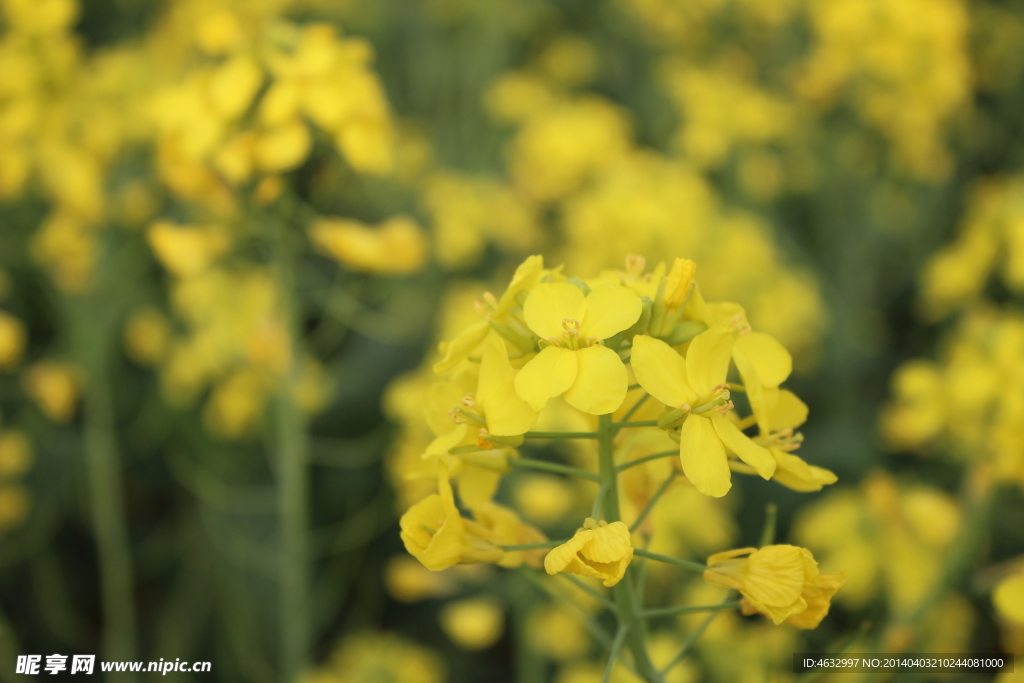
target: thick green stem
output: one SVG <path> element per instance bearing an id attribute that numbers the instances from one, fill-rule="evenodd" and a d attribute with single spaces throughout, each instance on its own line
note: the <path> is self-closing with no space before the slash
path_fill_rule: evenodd
<path id="1" fill-rule="evenodd" d="M 103 650 L 107 660 L 134 660 L 136 656 L 136 623 L 133 594 L 134 582 L 123 495 L 123 483 L 116 442 L 112 397 L 103 348 L 94 348 L 87 351 L 90 361 L 87 366 L 88 380 L 84 396 L 84 442 L 92 518 L 98 553 L 104 621 Z M 118 676 L 120 680 L 138 680 L 131 673 Z"/>
<path id="2" fill-rule="evenodd" d="M 627 644 L 633 656 L 634 664 L 637 674 L 648 683 L 662 683 L 662 678 L 650 659 L 646 645 L 646 633 L 643 621 L 640 615 L 633 589 L 631 572 L 627 571 L 627 575 L 612 588 L 613 596 L 621 628 L 627 629 Z M 601 482 L 609 486 L 604 501 L 604 509 L 606 522 L 620 521 L 619 498 L 617 473 L 614 459 L 614 443 L 615 428 L 610 415 L 602 415 L 599 419 L 598 439 Z"/>
<path id="3" fill-rule="evenodd" d="M 277 225 L 275 264 L 280 310 L 287 330 L 289 365 L 280 383 L 274 403 L 278 473 L 278 507 L 281 551 L 280 564 L 279 618 L 281 657 L 281 681 L 293 681 L 298 679 L 306 667 L 310 648 L 310 540 L 308 507 L 310 483 L 309 478 L 309 449 L 304 416 L 296 401 L 294 390 L 300 370 L 299 349 L 299 320 L 295 298 L 295 254 L 291 244 L 287 225 Z"/>

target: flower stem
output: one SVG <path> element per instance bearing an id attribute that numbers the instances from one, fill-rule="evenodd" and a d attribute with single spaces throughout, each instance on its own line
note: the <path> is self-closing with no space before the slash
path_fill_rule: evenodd
<path id="1" fill-rule="evenodd" d="M 619 429 L 643 427 L 658 426 L 658 420 L 647 420 L 645 421 L 639 421 L 631 422 L 625 421 L 612 424 L 612 427 L 617 430 Z"/>
<path id="2" fill-rule="evenodd" d="M 615 612 L 615 605 L 606 597 L 601 594 L 576 577 L 570 574 L 563 573 L 558 575 L 573 583 L 578 588 L 594 599 L 606 609 Z"/>
<path id="3" fill-rule="evenodd" d="M 702 572 L 707 569 L 706 565 L 655 553 L 641 549 L 634 549 L 634 554 L 638 556 L 666 563 L 684 567 L 695 571 Z"/>
<path id="4" fill-rule="evenodd" d="M 521 551 L 552 548 L 567 542 L 567 538 L 560 540 L 554 540 L 542 542 L 525 544 L 509 545 L 501 546 L 502 550 L 508 552 L 517 551 Z"/>
<path id="5" fill-rule="evenodd" d="M 662 683 L 662 677 L 651 661 L 647 650 L 645 628 L 637 607 L 631 578 L 627 569 L 627 576 L 612 588 L 620 628 L 628 629 L 626 637 L 633 659 L 637 674 L 648 683 Z M 598 443 L 599 449 L 600 476 L 603 483 L 608 483 L 608 491 L 604 501 L 605 520 L 611 522 L 620 520 L 619 499 L 617 472 L 614 460 L 614 448 L 613 441 L 616 430 L 610 415 L 602 415 L 599 419 Z"/>
<path id="6" fill-rule="evenodd" d="M 760 542 L 760 547 L 764 547 L 773 544 L 776 536 L 777 516 L 777 506 L 774 502 L 766 505 L 765 522 Z"/>
<path id="7" fill-rule="evenodd" d="M 674 469 L 669 477 L 663 483 L 651 498 L 630 527 L 630 533 L 635 532 L 653 509 L 660 498 L 668 489 L 676 477 L 677 473 Z"/>
<path id="8" fill-rule="evenodd" d="M 666 617 L 694 613 L 715 611 L 736 608 L 740 606 L 740 601 L 730 601 L 714 605 L 709 605 L 678 607 L 662 608 L 645 610 L 641 613 L 642 617 L 646 619 L 658 617 Z"/>
<path id="9" fill-rule="evenodd" d="M 598 438 L 598 433 L 594 432 L 556 432 L 534 431 L 532 432 L 526 432 L 523 436 L 527 439 L 594 439 Z"/>
<path id="10" fill-rule="evenodd" d="M 607 662 L 602 676 L 601 683 L 609 683 L 614 666 L 626 637 L 629 631 L 629 627 L 624 624 L 620 626 L 610 649 Z"/>
<path id="11" fill-rule="evenodd" d="M 278 503 L 280 556 L 279 628 L 281 680 L 296 680 L 307 666 L 310 642 L 310 539 L 308 506 L 310 495 L 308 436 L 306 432 L 305 419 L 295 397 L 294 388 L 300 372 L 300 322 L 296 299 L 295 262 L 298 257 L 287 221 L 275 221 L 274 250 L 274 264 L 279 309 L 287 336 L 288 368 L 280 380 L 274 401 L 275 443 L 278 471 Z"/>
<path id="12" fill-rule="evenodd" d="M 723 610 L 717 610 L 710 613 L 694 632 L 689 636 L 680 650 L 660 672 L 663 675 L 667 674 L 672 668 L 686 657 L 705 630 L 709 627 L 711 623 Z M 720 605 L 726 605 L 732 602 L 730 595 Z"/>
<path id="13" fill-rule="evenodd" d="M 665 451 L 656 453 L 621 464 L 616 468 L 619 473 L 626 470 L 654 460 L 679 455 L 679 449 L 675 449 L 673 450 Z"/>
<path id="14" fill-rule="evenodd" d="M 539 460 L 527 458 L 509 458 L 508 462 L 510 466 L 523 468 L 543 470 L 577 477 L 597 482 L 601 481 L 599 475 L 577 468 L 565 465 Z"/>
<path id="15" fill-rule="evenodd" d="M 646 393 L 638 399 L 624 416 L 623 418 L 623 422 L 627 422 L 642 406 L 646 402 L 651 395 Z"/>

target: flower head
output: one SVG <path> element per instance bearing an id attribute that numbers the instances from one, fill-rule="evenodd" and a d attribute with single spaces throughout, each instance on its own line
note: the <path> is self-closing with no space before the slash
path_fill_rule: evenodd
<path id="1" fill-rule="evenodd" d="M 525 320 L 530 329 L 547 344 L 538 355 L 527 363 L 516 378 L 515 387 L 519 396 L 535 410 L 542 410 L 549 399 L 562 395 L 569 404 L 584 412 L 597 415 L 611 413 L 621 405 L 626 395 L 628 380 L 626 369 L 617 353 L 603 345 L 603 341 L 630 327 L 639 319 L 644 307 L 638 297 L 624 286 L 606 283 L 585 295 L 579 287 L 568 283 L 540 283 L 530 294 L 523 306 Z"/>
<path id="2" fill-rule="evenodd" d="M 568 542 L 551 550 L 545 558 L 544 565 L 548 574 L 552 575 L 562 572 L 571 573 L 601 579 L 606 587 L 614 586 L 622 579 L 633 556 L 633 549 L 628 528 L 622 521 L 610 523 L 587 518 L 584 524 Z"/>
<path id="3" fill-rule="evenodd" d="M 843 574 L 821 575 L 809 550 L 791 545 L 771 545 L 760 549 L 750 548 L 736 549 L 712 555 L 707 562 L 708 568 L 704 573 L 704 579 L 710 583 L 739 590 L 744 597 L 743 604 L 744 612 L 750 614 L 758 612 L 772 619 L 775 624 L 786 622 L 804 629 L 815 628 L 828 612 L 831 599 L 846 580 Z"/>
<path id="4" fill-rule="evenodd" d="M 401 538 L 408 552 L 430 570 L 439 571 L 460 563 L 489 562 L 500 562 L 505 556 L 499 535 L 473 520 L 463 518 L 456 506 L 446 467 L 442 463 L 438 483 L 439 493 L 431 495 L 411 507 L 400 519 Z"/>
<path id="5" fill-rule="evenodd" d="M 637 380 L 646 391 L 671 408 L 678 410 L 683 421 L 679 435 L 681 464 L 686 477 L 704 494 L 717 497 L 724 496 L 731 487 L 731 477 L 726 449 L 732 452 L 764 478 L 769 479 L 776 470 L 776 462 L 768 450 L 754 443 L 724 414 L 732 408 L 726 378 L 733 346 L 733 337 L 730 328 L 717 326 L 700 334 L 691 342 L 685 359 L 666 343 L 648 336 L 637 335 L 633 340 L 632 367 Z"/>

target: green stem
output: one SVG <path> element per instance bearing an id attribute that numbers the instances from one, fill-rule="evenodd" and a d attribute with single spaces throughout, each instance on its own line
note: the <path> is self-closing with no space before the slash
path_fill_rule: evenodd
<path id="1" fill-rule="evenodd" d="M 600 477 L 596 474 L 577 468 L 565 465 L 539 460 L 527 458 L 508 458 L 508 464 L 513 467 L 517 467 L 549 471 L 585 479 L 597 482 L 601 481 Z"/>
<path id="2" fill-rule="evenodd" d="M 674 450 L 665 451 L 656 453 L 623 463 L 616 468 L 618 473 L 651 461 L 668 457 L 679 455 L 679 449 L 672 449 Z"/>
<path id="3" fill-rule="evenodd" d="M 280 556 L 279 624 L 281 680 L 295 681 L 307 667 L 310 643 L 310 538 L 308 509 L 310 493 L 309 468 L 309 446 L 304 417 L 294 395 L 294 387 L 299 375 L 300 322 L 296 304 L 295 267 L 296 254 L 292 244 L 288 224 L 278 221 L 275 236 L 275 265 L 280 309 L 288 334 L 289 366 L 286 376 L 281 379 L 274 403 L 278 473 L 278 501 Z"/>
<path id="4" fill-rule="evenodd" d="M 709 605 L 682 607 L 675 607 L 644 610 L 641 615 L 646 619 L 658 617 L 664 617 L 703 612 L 709 612 L 737 608 L 742 604 L 738 601 L 730 601 L 714 605 Z"/>
<path id="5" fill-rule="evenodd" d="M 616 635 L 609 652 L 607 662 L 602 676 L 601 683 L 609 683 L 613 669 L 618 656 L 629 630 L 629 626 L 624 624 L 619 627 Z"/>
<path id="6" fill-rule="evenodd" d="M 635 532 L 640 526 L 644 520 L 654 508 L 659 499 L 668 489 L 676 477 L 677 473 L 674 469 L 669 477 L 663 483 L 655 493 L 630 527 L 630 533 Z"/>
<path id="7" fill-rule="evenodd" d="M 641 549 L 634 549 L 634 554 L 638 556 L 658 561 L 665 563 L 683 567 L 699 572 L 703 572 L 707 569 L 706 565 L 655 553 Z"/>
<path id="8" fill-rule="evenodd" d="M 104 656 L 109 660 L 134 660 L 136 656 L 136 621 L 133 596 L 134 581 L 123 494 L 123 483 L 116 440 L 112 397 L 104 345 L 96 338 L 91 341 L 99 346 L 86 351 L 92 362 L 87 365 L 88 382 L 84 396 L 84 444 L 92 517 L 98 552 L 104 622 Z M 137 680 L 136 676 L 129 674 L 128 680 Z"/>
<path id="9" fill-rule="evenodd" d="M 561 592 L 555 589 L 539 577 L 535 575 L 534 571 L 522 565 L 519 569 L 519 574 L 535 586 L 573 611 L 598 642 L 608 649 L 612 646 L 612 639 L 606 631 L 576 602 Z"/>
<path id="10" fill-rule="evenodd" d="M 717 610 L 710 613 L 694 632 L 690 634 L 680 650 L 660 672 L 663 675 L 667 674 L 674 666 L 680 662 L 687 656 L 703 633 L 722 610 Z M 726 605 L 732 602 L 729 596 L 720 605 Z"/>
<path id="11" fill-rule="evenodd" d="M 777 516 L 777 506 L 774 502 L 766 505 L 765 523 L 760 541 L 760 547 L 764 547 L 773 544 L 776 536 Z"/>
<path id="12" fill-rule="evenodd" d="M 645 421 L 640 421 L 630 422 L 626 421 L 615 423 L 612 425 L 616 430 L 620 429 L 656 426 L 659 424 L 657 420 L 647 420 Z"/>
<path id="13" fill-rule="evenodd" d="M 645 629 L 637 607 L 631 577 L 627 575 L 613 587 L 612 591 L 621 628 L 628 629 L 628 645 L 632 654 L 637 674 L 648 683 L 662 683 L 662 677 L 652 663 L 647 650 Z M 604 500 L 605 518 L 608 522 L 620 521 L 618 478 L 614 458 L 614 448 L 613 441 L 616 430 L 610 415 L 602 415 L 599 419 L 598 444 L 601 481 L 608 484 L 608 492 Z"/>
<path id="14" fill-rule="evenodd" d="M 563 573 L 558 575 L 573 583 L 578 588 L 594 599 L 606 609 L 615 612 L 615 605 L 604 596 L 573 575 Z"/>
<path id="15" fill-rule="evenodd" d="M 521 551 L 552 548 L 567 542 L 567 538 L 562 540 L 554 540 L 550 541 L 526 544 L 510 545 L 500 546 L 505 552 Z"/>
<path id="16" fill-rule="evenodd" d="M 603 508 L 603 502 L 610 486 L 610 482 L 604 482 L 601 486 L 596 496 L 592 507 L 591 518 L 595 520 L 601 520 L 601 512 Z"/>
<path id="17" fill-rule="evenodd" d="M 631 417 L 637 412 L 648 399 L 651 395 L 646 393 L 638 399 L 624 416 L 622 422 L 628 422 Z"/>
<path id="18" fill-rule="evenodd" d="M 598 438 L 598 433 L 594 432 L 557 432 L 535 431 L 533 432 L 526 432 L 523 436 L 527 439 L 594 439 Z"/>

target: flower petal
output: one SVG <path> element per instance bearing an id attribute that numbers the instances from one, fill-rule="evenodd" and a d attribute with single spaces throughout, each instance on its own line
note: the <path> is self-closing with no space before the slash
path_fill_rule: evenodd
<path id="1" fill-rule="evenodd" d="M 562 321 L 568 319 L 582 320 L 586 309 L 584 294 L 577 286 L 567 283 L 541 283 L 536 286 L 525 301 L 523 308 L 525 321 L 532 331 L 543 339 L 560 338 L 563 332 Z"/>
<path id="2" fill-rule="evenodd" d="M 633 345 L 631 355 L 631 366 L 637 381 L 644 390 L 666 405 L 677 408 L 686 403 L 693 403 L 697 398 L 687 381 L 685 360 L 671 347 L 663 341 L 644 335 L 638 335 L 633 338 Z"/>
<path id="3" fill-rule="evenodd" d="M 683 422 L 680 443 L 682 468 L 687 479 L 703 494 L 715 497 L 723 497 L 731 487 L 731 475 L 724 446 L 710 420 L 701 416 L 692 415 Z"/>
<path id="4" fill-rule="evenodd" d="M 790 428 L 795 428 L 804 423 L 808 415 L 808 407 L 794 394 L 786 389 L 776 392 L 766 392 L 766 401 L 769 406 L 769 427 L 771 431 L 779 431 Z"/>
<path id="5" fill-rule="evenodd" d="M 700 334 L 691 341 L 686 357 L 687 378 L 692 389 L 702 396 L 706 395 L 716 386 L 725 382 L 733 346 L 733 335 L 730 328 L 723 326 L 715 326 Z"/>
<path id="6" fill-rule="evenodd" d="M 575 352 L 578 363 L 578 369 L 575 381 L 565 393 L 564 398 L 568 404 L 584 412 L 595 415 L 612 413 L 621 406 L 627 393 L 628 377 L 625 366 L 617 353 L 604 346 L 595 345 Z"/>
<path id="7" fill-rule="evenodd" d="M 433 365 L 433 371 L 437 374 L 443 373 L 453 368 L 461 361 L 468 357 L 473 350 L 484 340 L 490 330 L 487 320 L 471 325 L 449 342 L 443 345 L 444 357 Z"/>
<path id="8" fill-rule="evenodd" d="M 514 379 L 515 392 L 533 409 L 539 411 L 543 409 L 549 399 L 562 394 L 571 387 L 576 378 L 578 367 L 576 352 L 555 346 L 548 346 L 526 364 Z"/>
<path id="9" fill-rule="evenodd" d="M 727 418 L 717 414 L 713 414 L 711 420 L 718 436 L 728 449 L 737 455 L 741 460 L 755 469 L 762 478 L 769 479 L 775 471 L 776 463 L 770 452 L 766 449 L 756 444 Z"/>
<path id="10" fill-rule="evenodd" d="M 532 427 L 538 416 L 534 410 L 516 394 L 514 385 L 516 372 L 512 369 L 504 342 L 496 335 L 492 335 L 485 341 L 483 357 L 481 362 L 476 397 L 476 402 L 483 412 L 489 433 L 499 436 L 511 436 L 523 434 Z"/>
<path id="11" fill-rule="evenodd" d="M 621 285 L 608 283 L 595 288 L 586 298 L 586 311 L 581 322 L 580 334 L 582 338 L 593 337 L 600 339 L 606 339 L 632 326 L 639 318 L 643 309 L 641 301 L 633 291 Z"/>
<path id="12" fill-rule="evenodd" d="M 751 362 L 763 385 L 767 387 L 777 387 L 787 379 L 792 370 L 792 358 L 789 352 L 772 336 L 762 332 L 755 332 L 738 337 L 735 342 L 736 348 L 744 353 Z"/>

